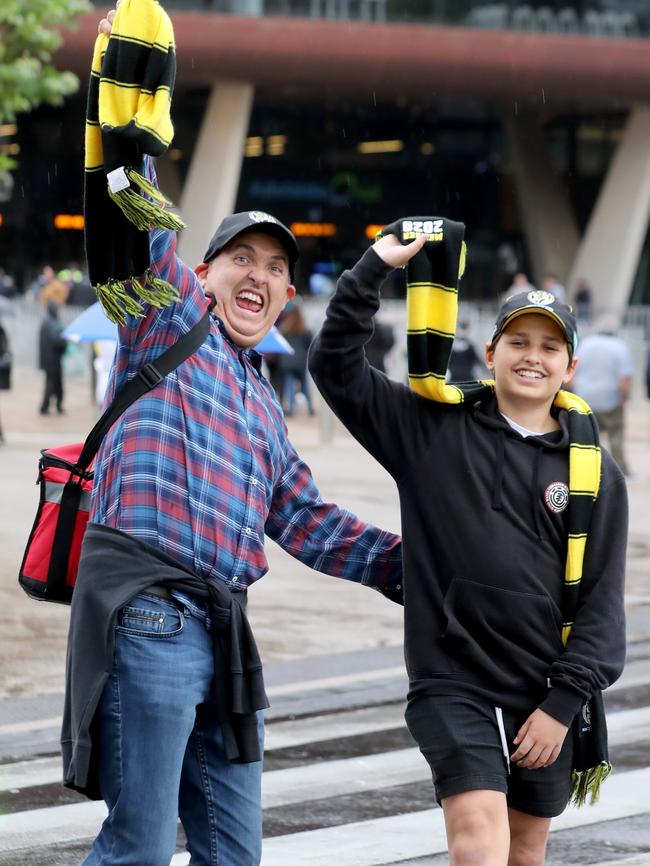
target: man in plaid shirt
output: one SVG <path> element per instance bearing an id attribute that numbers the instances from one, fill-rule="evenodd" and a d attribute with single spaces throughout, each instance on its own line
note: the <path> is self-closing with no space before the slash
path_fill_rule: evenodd
<path id="1" fill-rule="evenodd" d="M 368 585 L 399 601 L 401 594 L 401 540 L 396 536 L 364 523 L 350 513 L 322 500 L 309 470 L 291 445 L 277 396 L 262 373 L 256 349 L 295 290 L 291 282 L 298 252 L 293 233 L 268 213 L 248 212 L 227 217 L 219 226 L 200 265 L 193 272 L 176 255 L 176 235 L 155 228 L 150 235 L 152 272 L 179 287 L 180 301 L 163 309 L 151 307 L 122 326 L 106 401 L 143 366 L 185 335 L 211 306 L 211 328 L 204 345 L 123 414 L 104 439 L 96 460 L 94 497 L 73 601 L 68 658 L 68 683 L 62 742 L 66 785 L 106 801 L 110 812 L 83 866 L 136 863 L 140 866 L 167 866 L 175 848 L 179 812 L 195 864 L 255 866 L 261 857 L 261 757 L 265 700 L 259 660 L 245 615 L 246 589 L 266 573 L 265 535 L 313 569 Z"/>

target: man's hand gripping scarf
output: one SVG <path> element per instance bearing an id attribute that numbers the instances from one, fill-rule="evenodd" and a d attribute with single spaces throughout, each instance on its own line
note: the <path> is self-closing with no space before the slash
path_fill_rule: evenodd
<path id="1" fill-rule="evenodd" d="M 115 16 L 110 37 L 101 33 L 95 42 L 89 86 L 85 142 L 85 240 L 90 279 L 107 314 L 114 321 L 124 323 L 127 314 L 142 315 L 142 306 L 138 298 L 156 306 L 167 306 L 179 297 L 176 288 L 151 273 L 148 231 L 153 226 L 175 231 L 183 227 L 183 222 L 164 207 L 170 203 L 142 173 L 144 155 L 161 156 L 173 138 L 170 108 L 176 66 L 173 28 L 169 17 L 155 0 L 122 0 Z"/>

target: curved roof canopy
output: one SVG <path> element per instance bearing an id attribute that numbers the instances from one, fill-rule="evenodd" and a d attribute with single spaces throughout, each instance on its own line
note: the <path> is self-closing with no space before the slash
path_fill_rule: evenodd
<path id="1" fill-rule="evenodd" d="M 248 17 L 210 13 L 173 11 L 172 16 L 176 34 L 178 61 L 177 83 L 184 86 L 203 86 L 224 78 L 250 81 L 261 88 L 287 87 L 310 94 L 316 91 L 341 92 L 351 96 L 375 92 L 377 97 L 399 95 L 410 96 L 462 94 L 509 100 L 515 98 L 559 107 L 562 103 L 619 104 L 650 100 L 650 40 L 620 39 L 554 34 L 537 34 L 451 27 L 330 21 L 298 18 Z M 82 15 L 77 31 L 65 33 L 65 43 L 56 55 L 56 62 L 84 76 L 89 66 L 99 12 Z"/>

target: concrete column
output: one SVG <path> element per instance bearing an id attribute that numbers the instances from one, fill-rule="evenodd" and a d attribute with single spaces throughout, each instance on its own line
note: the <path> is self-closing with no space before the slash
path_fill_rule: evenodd
<path id="1" fill-rule="evenodd" d="M 263 4 L 262 0 L 237 0 L 230 5 L 232 6 L 231 11 L 235 14 L 258 17 L 263 15 Z"/>
<path id="2" fill-rule="evenodd" d="M 534 118 L 513 118 L 505 119 L 504 124 L 507 146 L 516 183 L 518 199 L 532 271 L 528 278 L 540 289 L 545 274 L 555 274 L 563 284 L 567 280 L 579 243 L 579 230 L 573 214 L 569 197 L 553 168 L 543 140 L 543 132 Z"/>
<path id="3" fill-rule="evenodd" d="M 169 151 L 167 151 L 161 156 L 156 158 L 155 162 L 155 166 L 158 182 L 161 190 L 168 199 L 172 201 L 174 205 L 178 207 L 181 200 L 182 192 L 177 163 L 169 157 Z"/>
<path id="4" fill-rule="evenodd" d="M 183 191 L 180 210 L 187 227 L 180 238 L 179 249 L 184 260 L 193 267 L 201 261 L 211 237 L 221 219 L 232 212 L 235 207 L 245 143 L 248 131 L 254 92 L 253 85 L 245 82 L 220 82 L 213 85 L 194 150 L 190 167 Z"/>
<path id="5" fill-rule="evenodd" d="M 640 106 L 631 110 L 621 141 L 612 160 L 575 259 L 568 285 L 570 293 L 581 278 L 586 280 L 592 289 L 594 307 L 621 313 L 625 310 L 634 281 L 646 233 L 650 209 L 650 107 Z"/>

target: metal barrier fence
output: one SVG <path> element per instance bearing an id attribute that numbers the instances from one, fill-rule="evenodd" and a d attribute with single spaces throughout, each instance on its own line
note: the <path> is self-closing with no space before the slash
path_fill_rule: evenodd
<path id="1" fill-rule="evenodd" d="M 617 332 L 627 344 L 634 360 L 635 372 L 633 383 L 634 398 L 645 399 L 645 381 L 644 376 L 650 344 L 650 306 L 629 307 Z M 381 321 L 392 325 L 396 343 L 386 358 L 388 374 L 397 381 L 406 381 L 407 370 L 406 355 L 406 310 L 404 301 L 394 300 L 384 300 L 377 317 Z M 461 303 L 457 319 L 467 322 L 471 339 L 478 353 L 482 357 L 485 345 L 491 338 L 498 307 L 494 304 L 481 304 L 470 302 Z M 616 322 L 619 316 L 613 309 L 598 308 L 593 311 L 589 321 L 580 322 L 579 330 L 582 337 L 590 333 L 606 318 Z M 306 303 L 303 308 L 308 324 L 314 332 L 319 328 L 325 313 L 325 303 Z"/>
<path id="2" fill-rule="evenodd" d="M 36 368 L 38 363 L 38 334 L 43 315 L 42 306 L 23 297 L 12 302 L 15 314 L 2 317 L 16 364 Z M 633 356 L 636 372 L 634 380 L 635 392 L 639 397 L 644 389 L 644 373 L 647 356 L 650 349 L 650 306 L 631 306 L 626 311 L 618 333 L 626 342 Z M 394 300 L 385 300 L 377 317 L 392 326 L 396 343 L 387 358 L 388 375 L 399 381 L 406 381 L 406 310 L 404 301 Z M 497 311 L 497 306 L 468 302 L 460 304 L 459 319 L 468 322 L 471 339 L 480 355 L 491 336 Z M 314 333 L 318 330 L 324 318 L 327 302 L 307 299 L 302 308 L 308 324 Z M 79 373 L 86 368 L 90 371 L 91 357 L 90 346 L 85 344 L 78 347 L 68 364 L 70 370 Z M 613 310 L 602 308 L 594 310 L 589 321 L 580 323 L 580 332 L 583 337 L 594 330 L 605 315 L 616 322 L 617 315 Z M 82 310 L 76 307 L 64 307 L 61 312 L 61 319 L 64 325 L 72 321 Z"/>
<path id="3" fill-rule="evenodd" d="M 44 316 L 44 311 L 42 305 L 25 297 L 19 297 L 11 302 L 12 312 L 2 316 L 3 324 L 7 332 L 14 361 L 17 365 L 38 368 L 38 338 L 40 326 Z M 60 315 L 61 322 L 64 326 L 68 324 L 81 312 L 82 308 L 71 306 L 62 307 Z M 81 346 L 78 353 L 85 363 L 86 356 L 89 364 L 90 353 L 87 346 Z"/>

